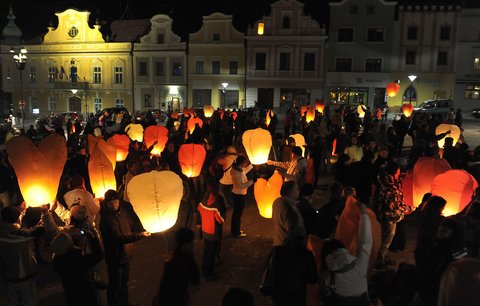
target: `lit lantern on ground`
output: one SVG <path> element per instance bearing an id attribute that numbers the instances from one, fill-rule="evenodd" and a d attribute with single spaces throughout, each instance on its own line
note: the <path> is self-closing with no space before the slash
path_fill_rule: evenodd
<path id="1" fill-rule="evenodd" d="M 410 117 L 412 115 L 414 108 L 412 104 L 410 103 L 407 103 L 403 104 L 402 108 L 402 112 L 405 117 Z"/>
<path id="2" fill-rule="evenodd" d="M 9 157 L 9 161 L 15 171 L 20 189 L 23 197 L 27 205 L 31 207 L 37 207 L 46 204 L 51 204 L 55 200 L 60 180 L 67 157 L 67 150 L 65 138 L 57 134 L 51 134 L 43 139 L 38 147 L 28 138 L 24 136 L 17 136 L 10 139 L 7 143 L 7 150 Z"/>
<path id="3" fill-rule="evenodd" d="M 125 131 L 131 140 L 139 142 L 143 142 L 143 132 L 144 130 L 142 125 L 140 124 L 136 124 L 130 123 L 125 129 Z"/>
<path id="4" fill-rule="evenodd" d="M 264 33 L 264 28 L 265 24 L 263 22 L 259 22 L 258 25 L 257 30 L 257 34 L 259 35 L 263 35 Z"/>
<path id="5" fill-rule="evenodd" d="M 272 218 L 272 211 L 273 203 L 276 199 L 280 197 L 280 190 L 283 183 L 283 179 L 281 175 L 276 171 L 275 172 L 268 180 L 268 181 L 262 178 L 259 178 L 254 185 L 254 194 L 257 204 L 260 215 L 265 218 Z"/>
<path id="6" fill-rule="evenodd" d="M 309 123 L 315 120 L 315 108 L 313 107 L 309 107 L 306 112 L 306 123 Z"/>
<path id="7" fill-rule="evenodd" d="M 316 99 L 315 103 L 315 107 L 316 111 L 320 112 L 318 113 L 323 113 L 324 111 L 325 104 L 323 100 L 319 99 Z"/>
<path id="8" fill-rule="evenodd" d="M 103 198 L 106 191 L 111 189 L 116 191 L 116 181 L 114 173 L 114 170 L 110 161 L 100 148 L 97 146 L 93 151 L 93 153 L 90 157 L 88 165 L 88 169 L 91 187 L 94 194 L 96 198 Z"/>
<path id="9" fill-rule="evenodd" d="M 130 139 L 127 135 L 119 134 L 115 134 L 107 140 L 107 144 L 108 143 L 116 148 L 116 161 L 119 162 L 124 161 L 128 155 L 129 151 Z"/>
<path id="10" fill-rule="evenodd" d="M 95 136 L 89 134 L 87 137 L 89 148 L 89 154 L 92 155 L 94 150 L 98 147 L 106 156 L 110 161 L 112 165 L 113 169 L 115 169 L 116 163 L 116 148 L 115 146 L 108 143 L 100 136 L 94 137 Z"/>
<path id="11" fill-rule="evenodd" d="M 443 197 L 447 202 L 443 214 L 445 216 L 450 216 L 458 213 L 463 210 L 470 201 L 475 190 L 479 185 L 473 176 L 463 170 L 450 170 L 436 176 L 432 184 L 431 191 L 432 195 Z"/>
<path id="12" fill-rule="evenodd" d="M 193 117 L 189 119 L 187 123 L 187 127 L 189 131 L 190 134 L 192 134 L 197 124 L 198 124 L 201 129 L 203 126 L 203 122 L 200 118 L 196 117 L 196 118 Z"/>
<path id="13" fill-rule="evenodd" d="M 137 175 L 132 178 L 129 183 L 126 190 L 128 197 L 134 208 L 144 228 L 151 233 L 161 232 L 167 230 L 176 224 L 180 203 L 183 196 L 183 185 L 182 180 L 176 173 L 169 171 L 152 171 L 150 172 Z"/>
<path id="14" fill-rule="evenodd" d="M 233 120 L 236 121 L 236 119 L 238 115 L 236 112 L 232 112 L 229 114 L 230 118 L 231 116 Z"/>
<path id="15" fill-rule="evenodd" d="M 359 118 L 364 118 L 365 114 L 364 105 L 360 104 L 357 107 L 357 112 L 359 116 Z"/>
<path id="16" fill-rule="evenodd" d="M 427 157 L 423 157 L 418 159 L 414 166 L 413 171 L 413 206 L 416 207 L 420 204 L 423 197 L 425 193 L 429 193 L 431 190 L 432 184 L 436 176 L 445 172 L 452 169 L 447 161 L 443 159 L 431 158 Z"/>
<path id="17" fill-rule="evenodd" d="M 400 89 L 400 85 L 396 82 L 392 82 L 388 84 L 387 84 L 386 88 L 386 92 L 389 97 L 395 97 L 398 93 Z"/>
<path id="18" fill-rule="evenodd" d="M 445 133 L 449 131 L 450 131 L 450 134 L 448 134 L 443 138 L 439 140 L 438 141 L 438 145 L 439 149 L 444 147 L 445 139 L 446 137 L 450 137 L 453 138 L 453 147 L 456 144 L 461 134 L 461 130 L 460 129 L 457 125 L 449 124 L 440 124 L 436 127 L 435 132 L 436 136 L 437 135 Z"/>
<path id="19" fill-rule="evenodd" d="M 163 151 L 168 140 L 168 129 L 163 126 L 150 126 L 145 129 L 144 136 L 146 147 L 150 148 L 153 144 L 154 146 L 151 152 L 152 155 L 159 156 Z"/>
<path id="20" fill-rule="evenodd" d="M 188 177 L 196 177 L 200 175 L 206 156 L 206 151 L 203 145 L 195 144 L 184 144 L 180 146 L 178 154 L 178 158 L 183 174 Z"/>
<path id="21" fill-rule="evenodd" d="M 302 151 L 302 156 L 305 156 L 305 146 L 306 144 L 304 136 L 301 134 L 294 134 L 289 136 L 295 139 L 295 145 L 299 147 L 301 147 Z"/>
<path id="22" fill-rule="evenodd" d="M 266 113 L 266 116 L 265 121 L 267 128 L 270 124 L 271 120 L 272 117 L 273 119 L 274 113 L 272 110 L 268 110 Z"/>
<path id="23" fill-rule="evenodd" d="M 242 142 L 251 163 L 255 165 L 259 165 L 264 164 L 268 161 L 268 157 L 271 149 L 272 144 L 272 140 L 271 135 L 269 131 L 261 128 L 258 128 L 245 131 L 242 136 Z"/>
<path id="24" fill-rule="evenodd" d="M 207 118 L 211 118 L 214 112 L 214 107 L 211 105 L 204 105 L 203 109 L 204 113 L 204 116 Z"/>

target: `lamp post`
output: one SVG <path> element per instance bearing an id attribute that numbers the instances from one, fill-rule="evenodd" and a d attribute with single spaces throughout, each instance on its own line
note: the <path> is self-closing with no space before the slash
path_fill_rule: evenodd
<path id="1" fill-rule="evenodd" d="M 411 82 L 411 85 L 410 85 L 413 89 L 413 83 L 417 77 L 418 76 L 411 74 L 413 75 L 409 75 L 408 77 Z M 409 96 L 410 103 L 411 105 L 412 98 L 412 94 L 411 92 Z M 416 106 L 418 106 L 418 97 L 416 97 Z"/>
<path id="2" fill-rule="evenodd" d="M 226 90 L 229 84 L 228 82 L 222 82 L 221 84 L 223 88 L 222 90 L 223 96 L 223 107 L 225 110 L 226 106 Z"/>
<path id="3" fill-rule="evenodd" d="M 27 59 L 26 55 L 27 51 L 24 47 L 20 47 L 20 48 L 17 54 L 13 47 L 10 50 L 11 53 L 15 53 L 13 56 L 16 66 L 19 71 L 20 77 L 20 94 L 19 107 L 21 111 L 22 127 L 24 129 L 25 129 L 24 118 L 24 114 L 25 102 L 23 99 L 23 71 L 25 67 Z"/>

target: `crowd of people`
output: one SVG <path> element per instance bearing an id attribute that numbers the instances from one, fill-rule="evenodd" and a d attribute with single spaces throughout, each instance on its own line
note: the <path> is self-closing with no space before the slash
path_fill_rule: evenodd
<path id="1" fill-rule="evenodd" d="M 35 280 L 37 261 L 42 261 L 40 249 L 45 245 L 53 255 L 52 264 L 61 279 L 68 305 L 101 305 L 99 291 L 106 290 L 109 306 L 129 306 L 128 283 L 133 244 L 152 235 L 143 226 L 125 192 L 127 184 L 134 176 L 155 170 L 171 170 L 183 179 L 184 191 L 176 224 L 164 235 L 170 252 L 165 259 L 163 274 L 152 305 L 189 305 L 189 288 L 201 282 L 215 282 L 220 276 L 216 269 L 223 259 L 221 255 L 224 223 L 230 223 L 230 236 L 235 239 L 246 238 L 249 233 L 241 226 L 248 193 L 258 178 L 269 178 L 276 170 L 282 175 L 284 182 L 272 208 L 272 248 L 267 261 L 260 291 L 271 297 L 271 305 L 369 305 L 381 302 L 385 305 L 457 305 L 476 305 L 480 246 L 480 192 L 475 193 L 466 209 L 453 217 L 443 217 L 445 199 L 427 193 L 416 209 L 405 204 L 402 186 L 403 175 L 421 158 L 444 158 L 453 169 L 464 169 L 480 180 L 480 148 L 471 149 L 462 137 L 454 146 L 448 132 L 436 135 L 435 126 L 445 122 L 462 126 L 460 117 L 415 113 L 413 117 L 397 116 L 389 126 L 380 113 L 366 108 L 362 117 L 354 110 L 341 106 L 326 105 L 323 113 L 317 113 L 314 120 L 308 123 L 301 107 L 288 108 L 282 123 L 274 112 L 255 109 L 232 111 L 217 110 L 211 119 L 199 114 L 204 126 L 197 125 L 192 133 L 187 131 L 188 111 L 180 115 L 171 113 L 166 123 L 169 133 L 168 142 L 160 157 L 151 157 L 145 144 L 132 141 L 126 161 L 118 163 L 115 172 L 118 188 L 101 195 L 93 195 L 88 174 L 88 134 L 107 138 L 124 131 L 137 117 L 111 114 L 82 123 L 76 118 L 65 125 L 54 120 L 47 129 L 44 122 L 20 133 L 38 143 L 48 134 L 57 133 L 67 138 L 68 155 L 55 202 L 38 208 L 27 208 L 20 191 L 14 171 L 9 163 L 5 144 L 16 132 L 7 125 L 1 128 L 0 197 L 1 214 L 0 233 L 0 262 L 10 305 L 36 305 Z M 258 127 L 270 131 L 273 143 L 268 163 L 252 166 L 242 144 L 242 132 Z M 201 175 L 189 179 L 182 173 L 178 160 L 178 148 L 185 143 L 203 144 L 207 152 Z M 418 226 L 414 265 L 396 264 L 388 254 L 393 250 L 404 250 L 406 243 L 406 217 Z M 225 294 L 223 305 L 253 305 L 253 294 L 241 288 L 232 288 Z M 331 176 L 333 180 L 329 187 L 329 196 L 321 206 L 313 196 L 319 177 Z M 203 251 L 202 262 L 197 264 L 193 253 L 194 229 L 201 233 Z M 153 117 L 147 115 L 138 122 L 145 127 L 158 124 Z M 303 134 L 305 145 L 300 147 L 292 134 Z M 403 148 L 406 135 L 413 139 L 410 151 Z M 439 148 L 436 141 L 445 137 L 445 148 Z"/>

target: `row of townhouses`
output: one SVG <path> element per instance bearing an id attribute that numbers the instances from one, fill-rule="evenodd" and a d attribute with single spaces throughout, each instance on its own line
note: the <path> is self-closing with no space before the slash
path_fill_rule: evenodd
<path id="1" fill-rule="evenodd" d="M 58 27 L 50 27 L 40 40 L 22 41 L 21 32 L 15 25 L 13 11 L 9 13 L 7 26 L 3 29 L 0 49 L 2 113 L 23 109 L 27 118 L 52 112 L 73 112 L 92 113 L 108 107 L 125 107 L 133 112 L 151 109 L 179 110 L 185 107 L 201 107 L 208 103 L 216 107 L 239 108 L 258 106 L 267 108 L 284 109 L 292 105 L 310 104 L 317 98 L 330 102 L 354 105 L 360 102 L 375 108 L 386 102 L 394 108 L 407 101 L 418 104 L 425 100 L 447 98 L 454 100 L 455 106 L 466 111 L 480 106 L 480 9 L 444 4 L 439 0 L 429 5 L 416 5 L 415 1 L 361 0 L 330 1 L 329 30 L 304 13 L 304 4 L 294 0 L 281 0 L 271 5 L 271 12 L 242 33 L 232 26 L 232 16 L 216 12 L 203 18 L 203 25 L 198 32 L 189 34 L 188 42 L 183 42 L 172 30 L 172 19 L 166 15 L 156 15 L 148 20 L 120 20 L 111 22 L 111 35 L 102 35 L 99 24 L 89 25 L 89 13 L 70 9 L 57 14 Z M 391 99 L 386 94 L 386 85 L 394 80 L 400 82 L 401 91 Z"/>

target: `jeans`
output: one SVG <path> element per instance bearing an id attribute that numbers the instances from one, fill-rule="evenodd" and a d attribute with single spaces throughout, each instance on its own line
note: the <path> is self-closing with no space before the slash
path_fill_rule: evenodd
<path id="1" fill-rule="evenodd" d="M 233 185 L 229 185 L 219 184 L 220 195 L 224 198 L 225 205 L 228 207 L 232 207 L 233 206 L 232 201 L 232 191 Z"/>
<path id="2" fill-rule="evenodd" d="M 5 283 L 8 299 L 7 306 L 33 306 L 38 305 L 37 294 L 36 296 L 36 291 L 35 276 L 28 279 L 20 282 L 10 282 L 6 281 Z"/>
<path id="3" fill-rule="evenodd" d="M 241 218 L 245 204 L 245 200 L 246 196 L 244 195 L 240 195 L 232 193 L 233 201 L 233 210 L 231 222 L 231 234 L 235 236 L 240 234 L 241 233 L 240 229 L 241 227 Z"/>
<path id="4" fill-rule="evenodd" d="M 214 269 L 216 257 L 219 246 L 219 241 L 206 239 L 204 237 L 203 241 L 204 247 L 203 251 L 202 272 L 205 277 L 209 277 L 210 276 L 214 273 Z"/>
<path id="5" fill-rule="evenodd" d="M 129 303 L 128 291 L 129 269 L 129 262 L 125 263 L 117 264 L 112 264 L 108 265 L 108 272 L 109 280 L 107 290 L 107 297 L 109 306 L 127 306 Z"/>

